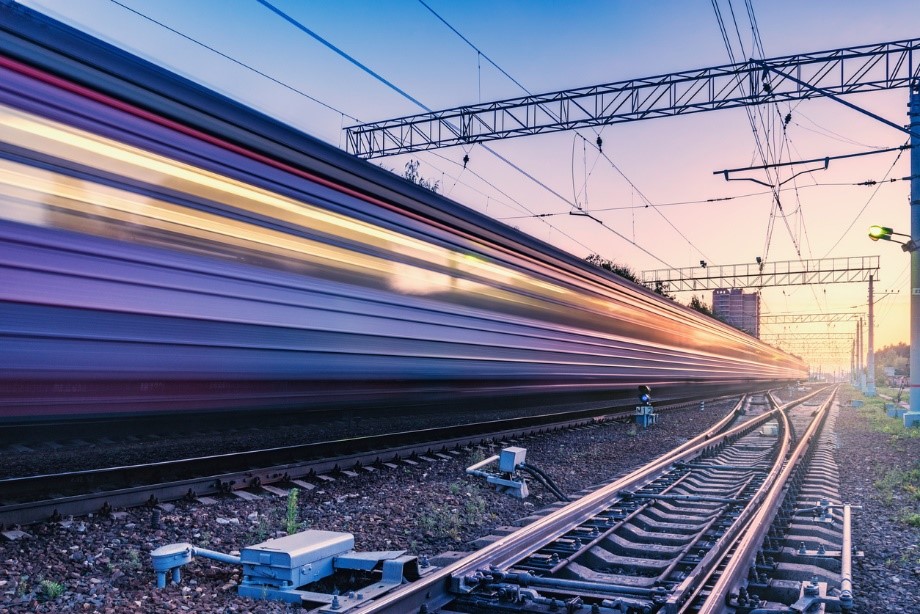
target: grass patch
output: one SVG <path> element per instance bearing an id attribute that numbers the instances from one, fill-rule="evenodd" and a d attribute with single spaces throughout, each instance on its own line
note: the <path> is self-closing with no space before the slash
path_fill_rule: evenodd
<path id="1" fill-rule="evenodd" d="M 897 516 L 898 521 L 910 527 L 920 528 L 920 463 L 912 469 L 906 470 L 894 469 L 887 472 L 881 479 L 876 481 L 875 486 L 879 492 L 883 501 L 888 505 L 902 506 Z"/>
<path id="2" fill-rule="evenodd" d="M 458 509 L 438 506 L 427 509 L 419 518 L 419 527 L 428 535 L 435 538 L 449 538 L 460 542 L 460 533 L 463 526 Z"/>
<path id="3" fill-rule="evenodd" d="M 479 486 L 473 483 L 458 480 L 448 485 L 448 491 L 451 495 L 447 505 L 431 505 L 419 517 L 418 526 L 426 534 L 435 538 L 447 538 L 460 542 L 464 528 L 481 526 L 494 516 L 488 512 L 488 503 Z"/>
<path id="4" fill-rule="evenodd" d="M 896 399 L 898 395 L 899 389 L 890 387 L 878 386 L 877 391 L 879 395 L 885 395 L 891 397 L 892 399 Z M 901 392 L 901 402 L 909 402 L 909 387 L 905 387 Z"/>
<path id="5" fill-rule="evenodd" d="M 63 595 L 65 588 L 64 584 L 59 582 L 48 580 L 42 580 L 39 585 L 39 594 L 40 598 L 46 601 L 51 601 L 56 599 Z"/>
<path id="6" fill-rule="evenodd" d="M 140 554 L 137 550 L 131 549 L 126 552 L 124 560 L 121 563 L 123 570 L 127 570 L 129 572 L 134 572 L 142 569 L 143 565 Z"/>
<path id="7" fill-rule="evenodd" d="M 285 528 L 288 535 L 292 535 L 300 530 L 298 503 L 299 493 L 299 489 L 293 487 L 288 493 L 285 523 Z"/>
<path id="8" fill-rule="evenodd" d="M 909 526 L 916 528 L 920 528 L 920 513 L 908 511 L 903 511 L 899 517 L 899 520 L 903 523 Z"/>
<path id="9" fill-rule="evenodd" d="M 894 469 L 887 472 L 880 480 L 876 481 L 875 486 L 883 495 L 887 502 L 891 502 L 896 496 L 901 500 L 905 494 L 910 502 L 920 502 L 920 466 L 906 471 L 898 469 Z"/>
<path id="10" fill-rule="evenodd" d="M 860 415 L 865 418 L 871 430 L 890 435 L 894 440 L 920 438 L 920 428 L 905 428 L 902 418 L 892 418 L 888 416 L 885 405 L 891 402 L 879 397 L 866 397 L 851 387 L 841 395 L 842 404 L 849 406 L 852 399 L 863 400 L 863 406 L 857 409 Z"/>

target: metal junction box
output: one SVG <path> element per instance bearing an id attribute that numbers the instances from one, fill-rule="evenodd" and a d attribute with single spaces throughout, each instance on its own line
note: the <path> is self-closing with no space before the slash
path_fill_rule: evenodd
<path id="1" fill-rule="evenodd" d="M 333 557 L 344 555 L 354 549 L 354 538 L 352 534 L 339 532 L 312 530 L 274 539 L 243 549 L 240 556 L 245 580 L 250 583 L 297 587 L 317 581 L 334 573 Z"/>
<path id="2" fill-rule="evenodd" d="M 499 471 L 507 473 L 512 473 L 518 465 L 525 462 L 527 449 L 526 448 L 516 447 L 508 447 L 501 450 L 499 460 Z"/>

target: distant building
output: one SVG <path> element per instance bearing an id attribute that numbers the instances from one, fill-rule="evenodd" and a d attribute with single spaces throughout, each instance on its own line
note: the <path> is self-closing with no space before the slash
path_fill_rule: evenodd
<path id="1" fill-rule="evenodd" d="M 760 294 L 756 292 L 746 294 L 740 289 L 716 289 L 713 293 L 712 308 L 714 315 L 732 326 L 759 338 L 760 308 Z"/>

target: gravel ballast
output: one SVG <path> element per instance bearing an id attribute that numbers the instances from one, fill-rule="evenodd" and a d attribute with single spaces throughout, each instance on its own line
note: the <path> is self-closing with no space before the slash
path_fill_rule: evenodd
<path id="1" fill-rule="evenodd" d="M 127 611 L 266 612 L 288 611 L 289 605 L 240 598 L 236 593 L 240 568 L 199 558 L 183 568 L 183 582 L 157 591 L 148 553 L 165 544 L 183 542 L 227 553 L 286 533 L 286 498 L 263 492 L 258 501 L 244 501 L 230 495 L 212 504 L 181 502 L 158 509 L 140 508 L 123 511 L 108 517 L 89 517 L 22 528 L 30 536 L 12 541 L 0 539 L 0 612 L 90 612 L 111 613 Z M 503 446 L 492 449 L 465 450 L 449 459 L 418 460 L 418 464 L 358 473 L 355 477 L 337 476 L 335 482 L 316 481 L 312 490 L 301 490 L 298 499 L 298 527 L 353 533 L 358 551 L 407 550 L 413 554 L 433 555 L 447 551 L 472 551 L 471 543 L 556 501 L 541 485 L 532 485 L 530 498 L 522 501 L 498 494 L 464 474 L 464 468 Z M 864 474 L 873 466 L 861 457 L 868 455 L 882 463 L 889 457 L 909 463 L 918 457 L 915 438 L 913 453 L 892 449 L 890 437 L 867 430 L 857 411 L 846 407 L 839 422 L 841 450 L 858 450 L 856 454 L 840 454 L 842 481 L 857 487 L 842 494 L 845 501 L 866 506 L 856 517 L 856 545 L 868 555 L 856 562 L 855 583 L 860 611 L 916 612 L 920 596 L 918 531 L 897 523 L 897 513 L 888 507 L 873 485 L 875 478 Z M 608 422 L 592 428 L 565 431 L 515 443 L 528 449 L 527 461 L 545 471 L 565 493 L 574 493 L 610 480 L 680 444 L 716 420 L 731 405 L 709 404 L 705 413 L 695 408 L 668 413 L 656 427 L 644 431 L 631 424 Z M 863 583 L 873 583 L 872 593 Z"/>

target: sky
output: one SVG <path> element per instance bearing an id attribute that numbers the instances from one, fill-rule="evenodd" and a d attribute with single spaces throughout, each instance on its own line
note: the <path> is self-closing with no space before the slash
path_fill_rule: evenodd
<path id="1" fill-rule="evenodd" d="M 799 176 L 782 193 L 784 217 L 771 215 L 774 200 L 767 189 L 749 181 L 727 182 L 713 171 L 758 164 L 754 137 L 745 110 L 734 109 L 490 142 L 488 146 L 546 185 L 550 191 L 477 145 L 375 159 L 371 162 L 401 174 L 410 158 L 420 161 L 419 174 L 439 184 L 440 193 L 583 258 L 594 253 L 637 271 L 675 267 L 751 263 L 758 256 L 769 262 L 851 256 L 880 256 L 875 315 L 875 349 L 909 340 L 909 257 L 894 244 L 868 240 L 867 227 L 879 223 L 909 234 L 909 181 L 896 181 L 868 187 L 851 184 L 909 176 L 909 154 L 887 153 L 831 162 L 829 169 Z M 626 1 L 472 0 L 348 0 L 328 1 L 270 0 L 274 5 L 432 110 L 520 96 L 526 92 L 484 58 L 483 54 L 533 94 L 725 64 L 730 62 L 711 0 Z M 277 15 L 258 0 L 22 0 L 25 4 L 264 112 L 333 145 L 344 147 L 344 126 L 420 113 L 422 109 Z M 920 4 L 914 0 L 815 0 L 811 1 L 751 0 L 766 58 L 920 37 Z M 905 134 L 825 98 L 762 108 L 774 127 L 769 137 L 785 161 L 824 157 L 903 145 Z M 763 314 L 867 311 L 867 283 L 763 288 Z M 854 322 L 764 327 L 763 334 L 792 334 L 844 349 L 839 359 L 812 356 L 813 369 L 827 371 L 850 364 L 850 341 L 820 341 L 822 334 L 854 333 Z M 744 0 L 717 0 L 738 59 L 752 56 L 752 30 Z M 907 89 L 848 96 L 847 100 L 898 124 L 907 124 Z M 568 214 L 577 206 L 604 222 Z M 590 145 L 600 134 L 608 161 Z M 792 113 L 784 134 L 776 117 Z M 433 11 L 474 45 L 479 53 L 434 15 Z M 679 292 L 677 299 L 686 304 L 693 295 Z M 707 304 L 713 300 L 709 291 L 699 294 Z"/>

